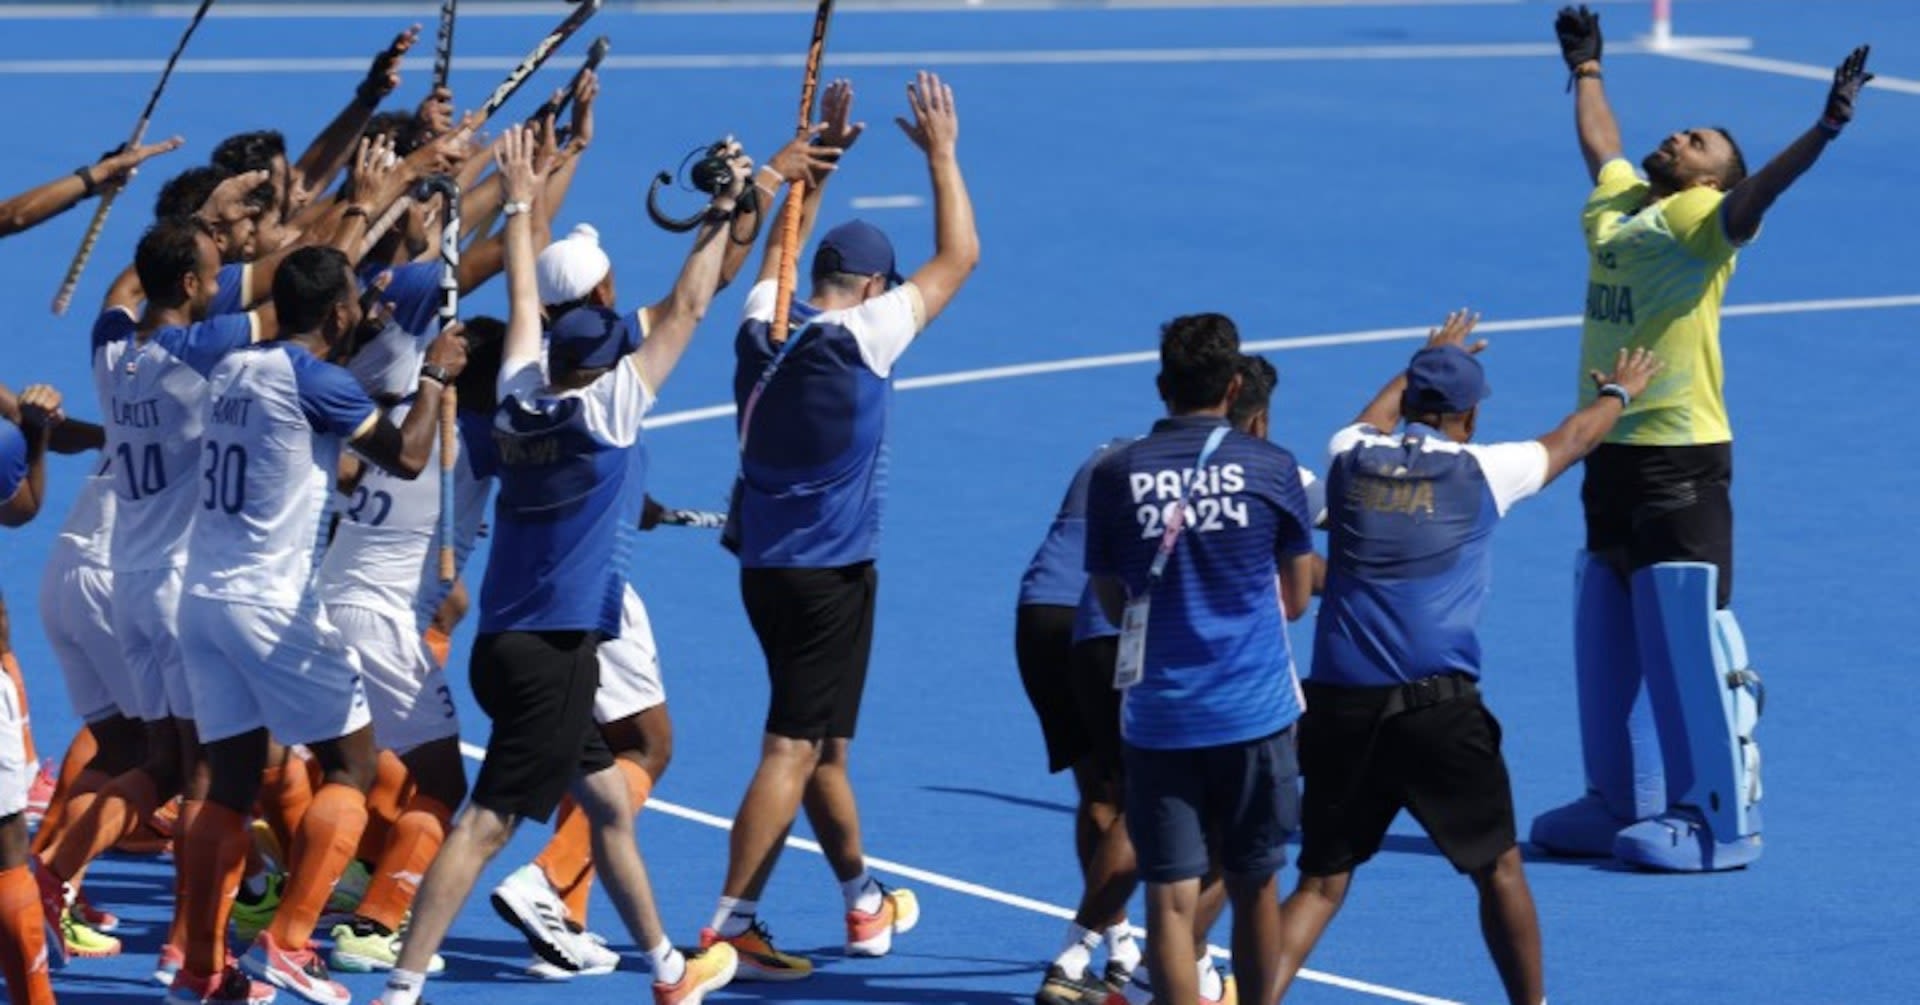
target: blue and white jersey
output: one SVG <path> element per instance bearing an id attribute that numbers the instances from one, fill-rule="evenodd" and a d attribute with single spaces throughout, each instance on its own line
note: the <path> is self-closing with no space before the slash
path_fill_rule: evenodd
<path id="1" fill-rule="evenodd" d="M 1296 462 L 1286 449 L 1238 432 L 1228 432 L 1202 472 L 1194 470 L 1205 443 L 1226 419 L 1191 415 L 1160 420 L 1149 436 L 1113 451 L 1096 466 L 1089 488 L 1086 569 L 1090 574 L 1118 576 L 1131 596 L 1141 596 L 1166 526 L 1192 488 L 1192 505 L 1163 577 L 1151 595 L 1142 680 L 1126 692 L 1121 722 L 1126 742 L 1147 749 L 1189 749 L 1243 742 L 1272 735 L 1296 721 L 1302 709 L 1277 587 L 1279 563 L 1311 551 L 1309 515 Z"/>
<path id="2" fill-rule="evenodd" d="M 252 268 L 251 263 L 229 263 L 221 266 L 216 275 L 216 291 L 208 306 L 206 314 L 210 318 L 233 314 L 247 313 L 250 306 L 245 299 Z"/>
<path id="3" fill-rule="evenodd" d="M 887 433 L 892 367 L 923 326 L 924 308 L 918 290 L 910 282 L 852 308 L 821 312 L 796 298 L 791 316 L 807 326 L 789 338 L 790 348 L 748 417 L 748 399 L 780 349 L 769 339 L 776 302 L 776 283 L 758 283 L 746 298 L 745 317 L 737 333 L 734 390 L 744 448 L 741 457 L 742 481 L 738 513 L 741 564 L 748 568 L 836 568 L 876 558 L 886 481 Z"/>
<path id="4" fill-rule="evenodd" d="M 391 277 L 381 299 L 392 307 L 392 320 L 375 337 L 364 344 L 343 364 L 373 395 L 403 397 L 414 393 L 427 348 L 438 334 L 437 314 L 443 296 L 439 286 L 442 266 L 431 262 L 404 265 L 388 269 L 365 265 L 358 271 L 363 287 L 370 287 L 383 272 Z"/>
<path id="5" fill-rule="evenodd" d="M 429 336 L 437 332 L 436 318 L 442 294 L 439 285 L 443 266 L 436 262 L 417 262 L 388 267 L 364 264 L 358 271 L 358 277 L 363 287 L 370 286 L 383 272 L 390 276 L 389 284 L 381 297 L 382 302 L 393 305 L 393 322 L 413 336 Z"/>
<path id="6" fill-rule="evenodd" d="M 1365 425 L 1348 426 L 1332 437 L 1327 485 L 1329 544 L 1326 583 L 1317 620 L 1311 680 L 1341 686 L 1389 686 L 1450 673 L 1481 674 L 1481 653 L 1476 629 L 1491 580 L 1490 536 L 1511 505 L 1541 490 L 1548 468 L 1547 450 L 1538 440 L 1481 446 L 1452 443 L 1436 430 L 1413 423 L 1403 434 L 1385 433 Z"/>
<path id="7" fill-rule="evenodd" d="M 440 438 L 436 432 L 428 465 L 420 476 L 408 480 L 369 463 L 352 493 L 336 494 L 334 504 L 341 517 L 317 574 L 316 585 L 320 599 L 327 604 L 357 606 L 411 617 L 426 567 L 431 566 L 437 578 L 437 544 L 441 503 L 439 478 Z M 414 404 L 411 399 L 389 410 L 391 421 L 401 423 Z"/>
<path id="8" fill-rule="evenodd" d="M 9 501 L 26 481 L 29 472 L 28 455 L 28 445 L 22 430 L 10 420 L 0 418 L 0 502 Z"/>
<path id="9" fill-rule="evenodd" d="M 97 470 L 84 480 L 49 552 L 48 564 L 63 569 L 82 566 L 110 570 L 111 540 L 115 513 L 112 461 L 108 458 L 102 458 Z"/>
<path id="10" fill-rule="evenodd" d="M 304 346 L 282 339 L 235 352 L 213 369 L 203 416 L 205 432 L 185 588 L 192 596 L 287 609 L 300 606 L 307 596 L 342 444 L 366 433 L 380 417 L 374 402 L 345 369 L 314 357 Z"/>
<path id="11" fill-rule="evenodd" d="M 455 472 L 454 500 L 455 504 L 454 530 L 455 576 L 461 573 L 481 535 L 497 469 L 497 453 L 493 441 L 491 416 L 463 410 L 457 413 L 456 421 L 460 443 Z M 440 582 L 438 563 L 438 537 L 420 573 L 421 579 L 416 591 L 415 612 L 418 625 L 424 632 L 452 589 L 453 584 Z"/>
<path id="12" fill-rule="evenodd" d="M 107 454 L 114 462 L 116 502 L 111 565 L 117 573 L 177 568 L 184 565 L 190 524 L 198 510 L 203 481 L 196 476 L 203 464 L 202 438 L 209 374 L 223 358 L 254 341 L 258 331 L 253 314 L 225 315 L 183 327 L 160 328 L 141 339 L 134 315 L 121 307 L 105 311 L 92 328 L 93 374 L 104 418 Z"/>
<path id="13" fill-rule="evenodd" d="M 585 388 L 556 391 L 547 387 L 539 357 L 504 360 L 500 380 L 500 405 L 492 428 L 498 479 L 493 541 L 481 592 L 479 632 L 532 631 L 597 631 L 607 638 L 619 637 L 625 575 L 645 494 L 645 469 L 634 448 L 640 437 L 642 419 L 654 404 L 654 395 L 641 378 L 635 357 L 629 355 Z"/>
<path id="14" fill-rule="evenodd" d="M 1018 604 L 1072 606 L 1080 603 L 1089 581 L 1084 568 L 1085 552 L 1087 489 L 1095 465 L 1111 451 L 1129 442 L 1131 438 L 1117 438 L 1100 446 L 1077 470 L 1044 539 L 1031 560 L 1021 582 Z"/>

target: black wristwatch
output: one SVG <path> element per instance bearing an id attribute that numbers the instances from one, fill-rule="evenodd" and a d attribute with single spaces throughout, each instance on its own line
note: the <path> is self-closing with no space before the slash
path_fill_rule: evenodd
<path id="1" fill-rule="evenodd" d="M 1616 383 L 1605 383 L 1597 391 L 1597 397 L 1613 397 L 1620 401 L 1623 410 L 1631 405 L 1631 396 L 1625 388 Z"/>
<path id="2" fill-rule="evenodd" d="M 422 366 L 420 374 L 421 379 L 433 381 L 443 387 L 450 386 L 452 378 L 446 369 L 438 365 L 429 363 Z"/>
<path id="3" fill-rule="evenodd" d="M 98 184 L 91 175 L 91 165 L 78 168 L 74 173 L 83 182 L 83 198 L 90 198 L 98 194 Z"/>

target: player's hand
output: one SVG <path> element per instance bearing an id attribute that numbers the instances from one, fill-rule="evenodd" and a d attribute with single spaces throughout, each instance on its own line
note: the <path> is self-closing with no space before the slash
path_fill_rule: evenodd
<path id="1" fill-rule="evenodd" d="M 1601 59 L 1603 42 L 1598 13 L 1590 10 L 1583 4 L 1578 7 L 1568 6 L 1560 10 L 1555 21 L 1555 29 L 1566 65 L 1570 71 L 1578 70 L 1584 63 L 1597 62 Z"/>
<path id="2" fill-rule="evenodd" d="M 437 87 L 416 107 L 415 124 L 421 143 L 451 131 L 454 126 L 454 107 L 452 91 L 445 87 Z"/>
<path id="3" fill-rule="evenodd" d="M 837 168 L 838 161 L 843 149 L 827 145 L 823 140 L 819 143 L 811 142 L 804 137 L 795 137 L 774 154 L 768 164 L 784 181 L 818 183 Z M 810 133 L 826 128 L 825 123 L 811 129 Z"/>
<path id="4" fill-rule="evenodd" d="M 65 417 L 61 411 L 62 397 L 59 391 L 50 385 L 38 384 L 26 387 L 19 395 L 18 404 L 22 430 L 31 434 L 42 434 L 62 421 Z"/>
<path id="5" fill-rule="evenodd" d="M 1854 49 L 1835 71 L 1833 83 L 1828 96 L 1821 125 L 1831 134 L 1837 135 L 1853 118 L 1854 102 L 1862 88 L 1875 77 L 1865 69 L 1871 46 L 1864 45 Z"/>
<path id="6" fill-rule="evenodd" d="M 531 203 L 542 180 L 535 166 L 538 138 L 526 126 L 516 125 L 505 130 L 495 148 L 495 159 L 505 201 L 511 203 Z"/>
<path id="7" fill-rule="evenodd" d="M 422 26 L 415 24 L 396 36 L 388 48 L 376 55 L 366 77 L 357 88 L 356 95 L 363 103 L 376 104 L 397 88 L 401 80 L 398 70 L 404 56 L 418 40 Z"/>
<path id="8" fill-rule="evenodd" d="M 638 528 L 643 531 L 651 531 L 661 523 L 667 509 L 648 495 L 644 500 L 642 513 L 639 521 Z"/>
<path id="9" fill-rule="evenodd" d="M 943 83 L 937 75 L 928 71 L 921 71 L 908 87 L 908 97 L 913 121 L 897 117 L 895 121 L 913 143 L 931 158 L 937 156 L 950 156 L 955 152 L 958 130 L 958 118 L 951 87 Z"/>
<path id="10" fill-rule="evenodd" d="M 253 197 L 257 190 L 268 183 L 270 173 L 263 169 L 234 175 L 221 182 L 208 197 L 196 214 L 205 223 L 217 229 L 260 213 L 262 207 Z"/>
<path id="11" fill-rule="evenodd" d="M 845 79 L 836 79 L 829 83 L 821 98 L 820 113 L 824 121 L 819 129 L 818 141 L 820 145 L 837 148 L 843 151 L 851 148 L 862 134 L 865 128 L 865 122 L 850 122 L 854 93 L 851 82 Z"/>
<path id="12" fill-rule="evenodd" d="M 1623 347 L 1618 353 L 1615 366 L 1611 374 L 1603 374 L 1596 369 L 1589 374 L 1597 387 L 1615 383 L 1625 390 L 1631 398 L 1639 398 L 1663 365 L 1652 352 L 1644 347 L 1629 349 Z"/>
<path id="13" fill-rule="evenodd" d="M 374 216 L 380 214 L 403 194 L 411 178 L 396 155 L 394 138 L 388 133 L 361 139 L 357 148 L 349 181 L 352 201 Z"/>
<path id="14" fill-rule="evenodd" d="M 105 156 L 88 170 L 96 187 L 101 189 L 122 186 L 136 174 L 139 165 L 152 158 L 178 149 L 185 142 L 181 137 L 175 136 L 159 142 L 130 148 L 123 148 Z"/>
<path id="15" fill-rule="evenodd" d="M 574 154 L 584 152 L 591 143 L 594 133 L 594 107 L 599 91 L 597 71 L 588 71 L 583 74 L 575 90 L 568 146 L 570 152 Z"/>
<path id="16" fill-rule="evenodd" d="M 1459 347 L 1471 354 L 1479 354 L 1489 345 L 1483 338 L 1468 344 L 1466 340 L 1480 320 L 1480 315 L 1463 308 L 1449 314 L 1440 328 L 1430 330 L 1425 348 L 1449 346 Z"/>
<path id="17" fill-rule="evenodd" d="M 428 347 L 425 357 L 425 364 L 442 367 L 450 377 L 457 377 L 463 370 L 467 362 L 468 354 L 467 344 L 463 334 L 463 326 L 456 321 L 441 332 Z"/>

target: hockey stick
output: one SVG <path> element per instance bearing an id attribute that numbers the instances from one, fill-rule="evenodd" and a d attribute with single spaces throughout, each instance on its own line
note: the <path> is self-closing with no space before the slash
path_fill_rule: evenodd
<path id="1" fill-rule="evenodd" d="M 537 44 L 534 48 L 509 74 L 486 101 L 481 110 L 482 121 L 489 120 L 552 54 L 562 44 L 582 27 L 600 8 L 602 0 L 584 0 L 573 13 Z"/>
<path id="2" fill-rule="evenodd" d="M 435 194 L 442 196 L 442 225 L 440 247 L 441 271 L 440 286 L 442 296 L 438 316 L 442 333 L 457 322 L 459 290 L 458 270 L 460 254 L 460 193 L 456 182 L 447 175 L 433 175 L 420 181 L 415 198 L 423 202 Z M 451 384 L 443 388 L 439 399 L 440 457 L 439 575 L 441 583 L 451 583 L 455 577 L 455 484 L 457 391 Z"/>
<path id="3" fill-rule="evenodd" d="M 796 282 L 800 224 L 806 189 L 805 181 L 794 181 L 791 186 L 780 222 L 780 255 L 776 289 L 776 303 L 770 337 L 777 345 L 787 338 L 792 298 Z M 796 135 L 805 136 L 811 123 L 814 99 L 834 0 L 819 0 L 805 68 Z"/>
<path id="4" fill-rule="evenodd" d="M 605 35 L 597 37 L 590 47 L 585 60 L 557 101 L 551 98 L 540 106 L 528 119 L 528 125 L 536 125 L 542 120 L 550 116 L 558 119 L 571 103 L 586 73 L 596 70 L 610 50 L 610 39 Z"/>
<path id="5" fill-rule="evenodd" d="M 52 304 L 52 314 L 63 317 L 69 307 L 81 276 L 104 229 L 109 212 L 120 191 L 124 189 L 123 185 L 102 195 L 79 249 L 72 261 Z M 133 130 L 132 136 L 124 149 L 132 149 L 141 143 L 152 115 L 178 61 L 192 36 L 212 5 L 213 0 L 202 0 L 168 60 L 162 74 Z"/>
<path id="6" fill-rule="evenodd" d="M 672 509 L 665 509 L 660 515 L 658 522 L 662 525 L 680 526 L 707 529 L 718 529 L 724 526 L 726 519 L 726 514 L 722 512 Z"/>
<path id="7" fill-rule="evenodd" d="M 451 67 L 455 24 L 458 0 L 441 0 L 433 75 L 433 87 L 436 91 L 447 88 Z"/>

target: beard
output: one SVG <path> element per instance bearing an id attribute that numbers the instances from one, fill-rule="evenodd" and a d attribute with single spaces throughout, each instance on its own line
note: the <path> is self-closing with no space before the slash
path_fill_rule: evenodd
<path id="1" fill-rule="evenodd" d="M 1643 159 L 1641 166 L 1650 182 L 1658 186 L 1676 191 L 1681 187 L 1682 179 L 1678 173 L 1676 161 L 1662 150 L 1657 149 Z"/>

